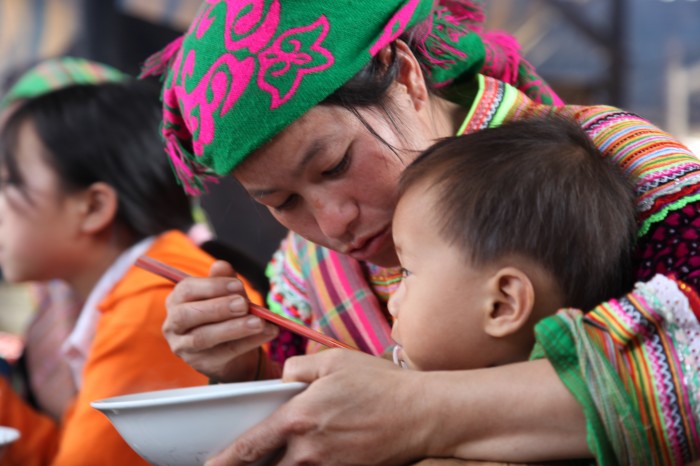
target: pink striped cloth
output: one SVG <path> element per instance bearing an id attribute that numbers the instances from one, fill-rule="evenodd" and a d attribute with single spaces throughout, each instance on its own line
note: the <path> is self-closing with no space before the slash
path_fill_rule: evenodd
<path id="1" fill-rule="evenodd" d="M 400 281 L 399 268 L 382 268 L 355 260 L 307 241 L 294 233 L 290 233 L 268 267 L 268 275 L 271 279 L 271 294 L 267 303 L 273 311 L 294 319 L 316 330 L 352 345 L 365 352 L 377 355 L 384 353 L 393 343 L 390 336 L 391 327 L 386 305 L 390 294 Z M 276 359 L 283 359 L 292 354 L 315 352 L 324 347 L 310 340 L 305 349 L 292 348 L 278 349 L 279 343 L 272 345 L 272 354 L 277 355 Z M 292 337 L 286 335 L 281 341 L 291 344 Z"/>

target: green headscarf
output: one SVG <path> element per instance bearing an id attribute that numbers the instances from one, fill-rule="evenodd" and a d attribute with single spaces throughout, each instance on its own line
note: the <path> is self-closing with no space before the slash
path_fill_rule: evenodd
<path id="1" fill-rule="evenodd" d="M 479 2 L 461 0 L 206 0 L 186 34 L 147 61 L 143 75 L 166 73 L 163 94 L 164 120 L 162 129 L 167 151 L 177 174 L 189 193 L 198 193 L 208 174 L 227 175 L 250 154 L 344 84 L 366 65 L 377 52 L 415 25 L 414 33 L 418 38 L 419 57 L 434 82 L 444 86 L 459 76 L 475 76 L 486 62 L 495 63 L 494 47 L 486 47 L 478 33 L 484 18 Z M 518 61 L 513 75 L 518 78 Z"/>
<path id="2" fill-rule="evenodd" d="M 73 85 L 84 84 L 94 84 L 102 82 L 117 82 L 127 80 L 129 76 L 109 66 L 80 58 L 70 57 L 59 57 L 45 60 L 39 63 L 24 73 L 3 97 L 0 101 L 0 110 L 3 110 L 16 102 L 36 97 L 52 91 Z"/>

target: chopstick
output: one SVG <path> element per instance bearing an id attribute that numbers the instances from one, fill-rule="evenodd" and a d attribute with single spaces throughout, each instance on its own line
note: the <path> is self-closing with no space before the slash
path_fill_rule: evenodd
<path id="1" fill-rule="evenodd" d="M 251 314 L 275 324 L 297 334 L 329 347 L 349 349 L 358 351 L 357 349 L 330 337 L 295 322 L 278 315 L 267 309 L 249 301 L 249 310 Z M 153 273 L 176 283 L 185 278 L 191 276 L 180 270 L 148 256 L 142 256 L 136 259 L 135 265 L 138 267 Z"/>

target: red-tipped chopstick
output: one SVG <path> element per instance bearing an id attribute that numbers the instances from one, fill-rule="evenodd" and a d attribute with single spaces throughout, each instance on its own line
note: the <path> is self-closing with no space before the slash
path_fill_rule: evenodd
<path id="1" fill-rule="evenodd" d="M 249 301 L 249 311 L 253 315 L 268 321 L 302 336 L 329 347 L 341 348 L 355 350 L 357 349 L 314 330 L 278 315 L 267 309 Z M 161 262 L 148 256 L 141 256 L 136 260 L 135 265 L 139 267 L 176 283 L 189 276 L 189 275 L 171 266 Z"/>

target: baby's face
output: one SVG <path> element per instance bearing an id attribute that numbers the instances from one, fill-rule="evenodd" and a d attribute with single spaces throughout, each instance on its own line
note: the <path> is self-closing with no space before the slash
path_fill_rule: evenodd
<path id="1" fill-rule="evenodd" d="M 470 266 L 461 251 L 455 246 L 449 244 L 438 235 L 439 210 L 434 205 L 434 195 L 420 183 L 408 190 L 399 201 L 393 220 L 393 233 L 399 259 L 404 270 L 404 276 L 400 286 L 389 302 L 389 309 L 395 320 L 391 335 L 400 347 L 397 351 L 398 358 L 409 367 L 420 370 L 454 370 L 484 367 L 492 364 L 489 345 L 493 340 L 482 330 L 492 304 L 489 292 L 491 275 Z"/>

